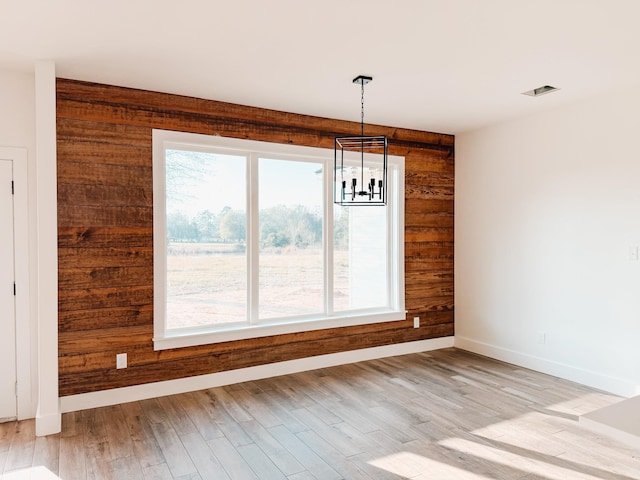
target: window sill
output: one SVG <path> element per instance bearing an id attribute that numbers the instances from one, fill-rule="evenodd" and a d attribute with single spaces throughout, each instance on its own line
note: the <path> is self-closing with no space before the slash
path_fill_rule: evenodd
<path id="1" fill-rule="evenodd" d="M 154 351 L 195 346 L 255 338 L 325 329 L 404 320 L 406 319 L 406 312 L 387 310 L 387 311 L 327 318 L 316 318 L 293 322 L 280 322 L 264 323 L 257 325 L 235 325 L 194 330 L 172 332 L 160 338 L 154 338 Z"/>

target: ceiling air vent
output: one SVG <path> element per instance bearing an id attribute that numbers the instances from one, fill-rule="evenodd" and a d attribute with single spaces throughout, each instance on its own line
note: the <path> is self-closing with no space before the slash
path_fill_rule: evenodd
<path id="1" fill-rule="evenodd" d="M 523 92 L 523 95 L 527 95 L 529 96 L 536 97 L 549 93 L 556 91 L 558 88 L 549 85 L 546 85 L 542 86 L 526 92 Z"/>

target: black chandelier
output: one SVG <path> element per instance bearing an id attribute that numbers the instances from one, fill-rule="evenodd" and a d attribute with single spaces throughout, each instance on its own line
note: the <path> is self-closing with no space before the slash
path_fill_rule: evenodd
<path id="1" fill-rule="evenodd" d="M 353 84 L 361 84 L 361 136 L 335 137 L 334 170 L 334 203 L 342 205 L 386 205 L 387 195 L 387 136 L 364 136 L 364 86 L 372 81 L 372 77 L 361 75 L 353 79 Z"/>

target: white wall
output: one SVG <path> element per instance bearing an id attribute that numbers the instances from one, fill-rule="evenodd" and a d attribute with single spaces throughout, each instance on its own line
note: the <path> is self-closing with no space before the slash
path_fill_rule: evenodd
<path id="1" fill-rule="evenodd" d="M 30 382 L 30 398 L 25 399 L 29 405 L 28 409 L 28 416 L 35 417 L 37 380 L 35 373 L 37 362 L 36 336 L 37 328 L 37 277 L 36 216 L 35 212 L 36 198 L 36 190 L 35 175 L 36 167 L 35 126 L 35 78 L 33 73 L 23 73 L 0 69 L 0 146 L 7 147 L 18 147 L 27 149 L 27 157 L 29 217 L 28 221 L 29 231 L 29 259 L 22 259 L 29 262 L 30 317 L 29 321 L 30 343 L 27 349 L 23 345 L 19 345 L 20 349 L 27 352 L 31 374 L 31 378 L 18 378 L 19 383 L 24 382 Z"/>
<path id="2" fill-rule="evenodd" d="M 0 145 L 14 147 L 26 147 L 31 158 L 35 159 L 35 98 L 34 89 L 35 82 L 33 74 L 14 72 L 0 69 Z"/>
<path id="3" fill-rule="evenodd" d="M 640 94 L 637 88 L 613 93 L 510 122 L 456 136 L 455 273 L 456 345 L 467 349 L 624 395 L 640 394 L 640 261 L 629 260 L 629 246 L 640 246 Z M 541 342 L 540 333 L 545 333 L 545 343 Z"/>

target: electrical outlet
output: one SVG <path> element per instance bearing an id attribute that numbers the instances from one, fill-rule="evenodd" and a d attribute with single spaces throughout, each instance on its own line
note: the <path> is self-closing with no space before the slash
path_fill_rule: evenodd
<path id="1" fill-rule="evenodd" d="M 116 354 L 116 368 L 118 369 L 122 369 L 127 368 L 127 355 L 126 353 Z"/>
<path id="2" fill-rule="evenodd" d="M 541 344 L 545 344 L 546 342 L 546 333 L 544 332 L 538 332 L 537 337 L 538 335 L 538 343 Z"/>
<path id="3" fill-rule="evenodd" d="M 638 261 L 639 257 L 638 246 L 630 246 L 629 249 L 629 260 L 632 261 Z"/>
<path id="4" fill-rule="evenodd" d="M 414 317 L 414 328 L 419 328 L 420 326 L 420 317 Z"/>

